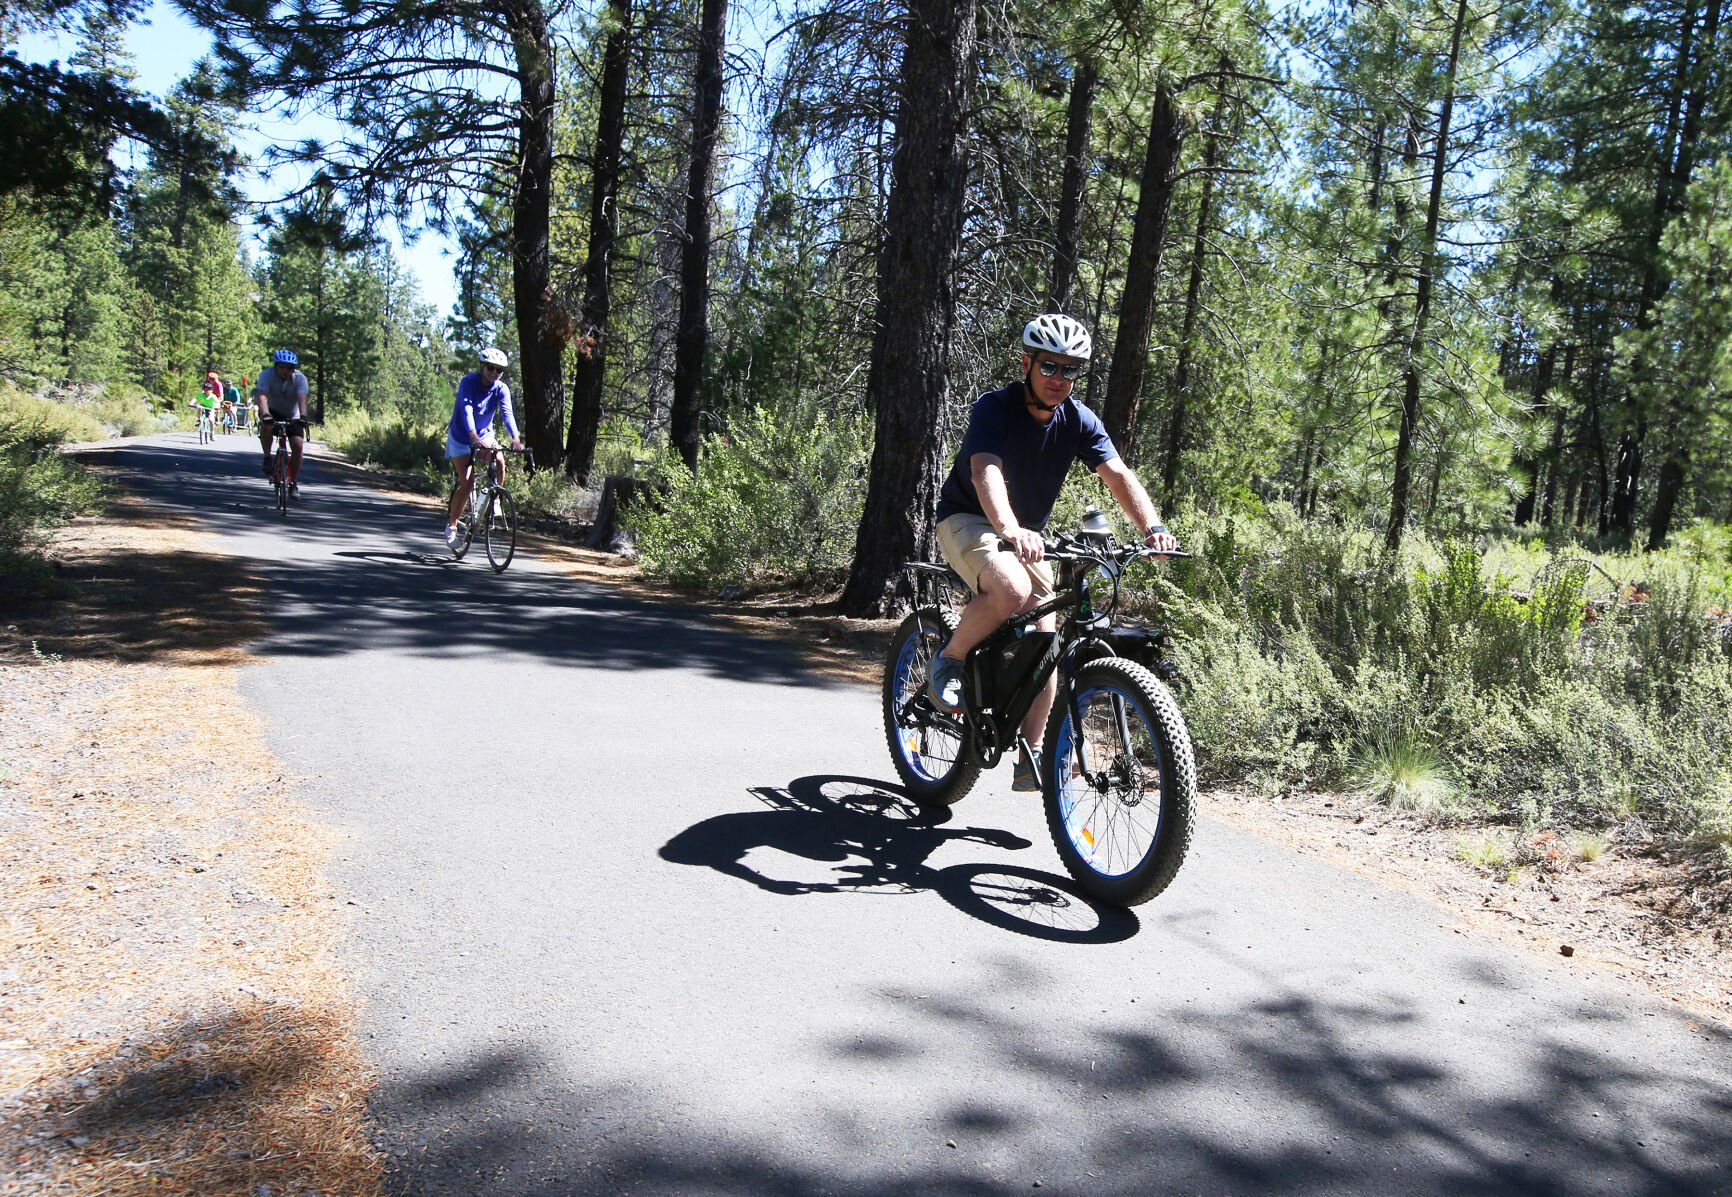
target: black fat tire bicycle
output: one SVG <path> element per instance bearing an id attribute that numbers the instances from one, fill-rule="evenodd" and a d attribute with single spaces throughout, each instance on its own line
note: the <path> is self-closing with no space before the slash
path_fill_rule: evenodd
<path id="1" fill-rule="evenodd" d="M 963 710 L 950 715 L 933 704 L 926 687 L 932 660 L 954 632 L 958 618 L 946 605 L 919 605 L 901 624 L 888 651 L 882 693 L 886 736 L 896 770 L 912 798 L 946 806 L 965 796 L 979 776 L 1019 746 L 1018 726 L 1055 670 L 1060 682 L 1043 740 L 1041 783 L 1047 825 L 1061 860 L 1086 896 L 1124 908 L 1149 901 L 1172 883 L 1188 852 L 1195 828 L 1197 771 L 1192 742 L 1181 712 L 1164 680 L 1177 676 L 1165 630 L 1113 627 L 1108 615 L 1117 605 L 1118 579 L 1127 565 L 1151 554 L 1140 546 L 1119 545 L 1110 536 L 1061 534 L 1045 551 L 1061 572 L 1054 598 L 1005 622 L 970 653 L 964 666 Z M 916 581 L 948 582 L 946 593 L 965 587 L 949 568 L 922 562 L 905 566 Z M 1090 578 L 1102 572 L 1114 583 L 1108 614 L 1094 609 Z M 1057 632 L 1038 631 L 1040 617 L 1063 612 Z"/>
<path id="2" fill-rule="evenodd" d="M 505 488 L 494 459 L 487 463 L 485 481 L 477 477 L 467 502 L 457 521 L 458 541 L 453 550 L 454 558 L 462 560 L 477 534 L 482 537 L 489 564 L 496 573 L 504 572 L 514 556 L 518 525 L 514 498 Z M 522 452 L 533 469 L 532 451 L 525 450 L 495 449 L 492 453 Z"/>

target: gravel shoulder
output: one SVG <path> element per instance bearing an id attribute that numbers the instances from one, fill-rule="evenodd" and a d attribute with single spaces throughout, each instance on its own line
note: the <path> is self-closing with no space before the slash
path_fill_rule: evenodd
<path id="1" fill-rule="evenodd" d="M 68 528 L 52 546 L 61 595 L 0 616 L 0 840 L 11 882 L 0 911 L 7 947 L 0 972 L 0 1193 L 374 1194 L 382 1190 L 382 1163 L 367 1141 L 364 1111 L 372 1080 L 354 1037 L 355 1003 L 332 950 L 343 924 L 323 877 L 335 838 L 295 805 L 295 782 L 264 747 L 261 727 L 236 690 L 243 644 L 257 634 L 258 581 L 212 549 L 213 538 L 123 496 L 106 516 Z"/>

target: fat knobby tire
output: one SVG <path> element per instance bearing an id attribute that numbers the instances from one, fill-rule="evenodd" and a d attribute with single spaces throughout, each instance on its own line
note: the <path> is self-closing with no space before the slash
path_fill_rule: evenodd
<path id="1" fill-rule="evenodd" d="M 925 634 L 931 636 L 933 627 L 939 629 L 943 637 L 934 647 L 934 656 L 955 630 L 959 619 L 953 612 L 939 607 L 923 607 L 910 614 L 899 626 L 890 645 L 885 663 L 882 690 L 883 718 L 887 745 L 897 772 L 908 794 L 921 803 L 947 806 L 966 796 L 978 778 L 981 769 L 971 756 L 971 747 L 966 738 L 958 743 L 958 758 L 943 778 L 935 779 L 924 777 L 915 772 L 906 760 L 896 717 L 897 668 L 909 639 Z"/>
<path id="2" fill-rule="evenodd" d="M 1089 865 L 1070 841 L 1059 805 L 1057 779 L 1057 750 L 1061 726 L 1069 717 L 1069 705 L 1062 691 L 1054 707 L 1045 737 L 1043 795 L 1049 831 L 1065 868 L 1088 896 L 1116 906 L 1129 907 L 1149 901 L 1168 887 L 1181 867 L 1193 839 L 1196 820 L 1197 771 L 1192 741 L 1179 708 L 1168 688 L 1146 668 L 1122 657 L 1107 657 L 1090 662 L 1078 668 L 1071 682 L 1078 694 L 1099 688 L 1116 689 L 1145 713 L 1162 758 L 1159 833 L 1140 863 L 1122 876 L 1104 876 Z M 1073 738 L 1081 736 L 1081 729 L 1073 729 Z"/>

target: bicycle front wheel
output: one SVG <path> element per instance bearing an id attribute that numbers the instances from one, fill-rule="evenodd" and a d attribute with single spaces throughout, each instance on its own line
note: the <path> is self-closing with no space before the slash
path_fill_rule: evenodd
<path id="1" fill-rule="evenodd" d="M 279 450 L 274 459 L 274 468 L 273 479 L 278 512 L 286 515 L 288 492 L 288 462 L 286 452 Z"/>
<path id="2" fill-rule="evenodd" d="M 517 527 L 514 501 L 509 493 L 503 490 L 495 490 L 490 499 L 485 527 L 485 545 L 489 562 L 496 573 L 502 572 L 508 566 L 514 555 Z"/>
<path id="3" fill-rule="evenodd" d="M 475 532 L 476 516 L 476 506 L 474 495 L 472 495 L 459 512 L 456 524 L 458 535 L 456 544 L 452 549 L 454 559 L 461 560 L 470 546 Z"/>
<path id="4" fill-rule="evenodd" d="M 1043 789 L 1049 830 L 1065 867 L 1089 897 L 1119 906 L 1133 906 L 1152 899 L 1171 884 L 1189 849 L 1196 819 L 1196 768 L 1190 735 L 1171 693 L 1148 669 L 1122 658 L 1108 657 L 1080 666 L 1072 680 L 1075 703 L 1056 702 L 1045 737 Z"/>
<path id="5" fill-rule="evenodd" d="M 979 765 L 970 757 L 967 730 L 960 717 L 945 714 L 933 704 L 926 690 L 932 662 L 954 631 L 958 618 L 952 613 L 933 606 L 917 609 L 902 622 L 888 651 L 882 687 L 883 717 L 888 746 L 897 772 L 908 794 L 920 802 L 948 805 L 965 796 L 979 777 Z"/>

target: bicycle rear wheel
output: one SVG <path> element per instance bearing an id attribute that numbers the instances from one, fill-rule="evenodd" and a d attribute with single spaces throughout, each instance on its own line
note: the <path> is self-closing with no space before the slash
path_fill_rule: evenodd
<path id="1" fill-rule="evenodd" d="M 1064 865 L 1088 897 L 1128 908 L 1154 898 L 1171 883 L 1189 850 L 1196 818 L 1196 769 L 1191 739 L 1177 705 L 1167 688 L 1145 668 L 1122 658 L 1106 657 L 1079 667 L 1072 681 L 1080 729 L 1062 695 L 1052 713 L 1045 738 L 1043 786 L 1048 827 Z"/>
<path id="2" fill-rule="evenodd" d="M 496 574 L 503 571 L 513 559 L 517 527 L 514 500 L 507 490 L 495 489 L 490 497 L 485 525 L 485 546 L 489 562 Z"/>
<path id="3" fill-rule="evenodd" d="M 957 616 L 934 606 L 917 609 L 902 622 L 888 651 L 882 687 L 883 717 L 887 743 L 896 769 L 908 794 L 920 802 L 949 805 L 966 795 L 977 779 L 981 770 L 970 754 L 967 730 L 960 717 L 945 714 L 935 707 L 926 691 L 931 662 L 956 629 Z"/>

